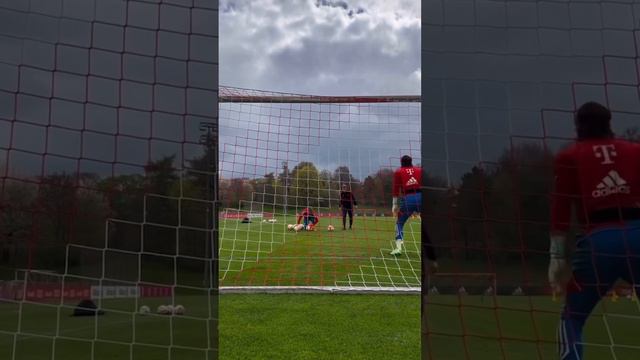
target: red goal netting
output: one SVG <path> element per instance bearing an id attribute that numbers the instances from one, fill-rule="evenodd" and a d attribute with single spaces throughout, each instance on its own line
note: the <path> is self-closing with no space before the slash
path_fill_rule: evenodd
<path id="1" fill-rule="evenodd" d="M 423 136 L 423 167 L 444 176 L 455 189 L 441 189 L 447 204 L 425 214 L 432 237 L 440 249 L 442 271 L 458 274 L 490 273 L 496 277 L 492 296 L 483 295 L 485 285 L 448 294 L 424 286 L 423 357 L 433 359 L 557 359 L 558 342 L 556 336 L 563 300 L 550 294 L 547 278 L 549 222 L 549 197 L 553 178 L 552 161 L 554 154 L 574 139 L 573 113 L 583 103 L 592 99 L 606 105 L 614 112 L 612 124 L 617 135 L 637 140 L 637 129 L 640 125 L 638 93 L 638 15 L 636 5 L 630 1 L 605 0 L 593 1 L 452 1 L 428 0 L 423 3 Z M 585 358 L 609 359 L 634 358 L 639 355 L 640 343 L 627 335 L 638 321 L 637 299 L 626 283 L 620 290 L 607 294 L 589 318 L 582 343 Z M 458 290 L 471 280 L 461 275 L 438 280 L 451 283 L 443 286 Z"/>
<path id="2" fill-rule="evenodd" d="M 217 266 L 215 262 L 214 188 L 217 165 L 217 126 L 218 66 L 217 1 L 185 0 L 148 1 L 144 0 L 29 0 L 0 2 L 0 198 L 0 313 L 4 314 L 0 328 L 0 359 L 94 359 L 106 357 L 124 359 L 213 359 L 217 349 Z M 82 313 L 103 316 L 74 317 Z"/>
<path id="3" fill-rule="evenodd" d="M 420 274 L 420 235 L 419 220 L 416 216 L 406 227 L 405 253 L 399 257 L 389 256 L 395 237 L 394 219 L 391 215 L 391 183 L 393 170 L 398 167 L 401 155 L 412 155 L 416 163 L 420 163 L 419 147 L 420 115 L 419 96 L 314 96 L 232 88 L 220 88 L 220 195 L 221 203 L 220 232 L 220 272 L 221 290 L 233 291 L 418 291 Z M 305 210 L 310 208 L 319 221 L 312 231 L 294 229 Z M 341 191 L 351 192 L 356 197 L 349 211 L 340 207 Z"/>

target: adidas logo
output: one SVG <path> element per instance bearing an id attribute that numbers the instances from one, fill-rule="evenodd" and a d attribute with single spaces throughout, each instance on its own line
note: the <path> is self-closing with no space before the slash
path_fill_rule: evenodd
<path id="1" fill-rule="evenodd" d="M 595 198 L 605 197 L 614 194 L 629 194 L 631 190 L 626 181 L 622 178 L 620 176 L 618 172 L 612 169 L 601 181 L 597 186 L 595 190 L 592 192 L 592 196 Z"/>
<path id="2" fill-rule="evenodd" d="M 406 186 L 414 185 L 418 184 L 417 180 L 413 177 L 412 177 L 407 181 Z"/>

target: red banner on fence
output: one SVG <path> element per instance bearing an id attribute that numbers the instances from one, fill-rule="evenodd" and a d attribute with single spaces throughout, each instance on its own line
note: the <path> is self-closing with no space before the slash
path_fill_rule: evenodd
<path id="1" fill-rule="evenodd" d="M 104 299 L 146 297 L 170 297 L 172 294 L 172 287 L 166 286 L 147 285 L 115 286 L 100 286 L 82 283 L 64 284 L 64 290 L 61 283 L 29 282 L 26 287 L 22 281 L 7 281 L 0 284 L 0 298 L 6 299 L 35 301 L 44 300 L 66 300 L 95 299 L 100 298 Z"/>
<path id="2" fill-rule="evenodd" d="M 234 211 L 230 211 L 228 210 L 221 213 L 222 219 L 234 219 L 255 218 L 263 218 L 268 219 L 274 217 L 273 213 L 263 212 L 252 212 Z"/>

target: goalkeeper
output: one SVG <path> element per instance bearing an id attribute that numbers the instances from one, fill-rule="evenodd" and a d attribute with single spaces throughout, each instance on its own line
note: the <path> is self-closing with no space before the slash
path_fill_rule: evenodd
<path id="1" fill-rule="evenodd" d="M 306 207 L 302 212 L 297 219 L 297 225 L 303 224 L 305 230 L 313 230 L 319 221 L 319 218 L 313 210 L 312 208 Z"/>
<path id="2" fill-rule="evenodd" d="M 395 248 L 391 251 L 391 255 L 401 255 L 404 235 L 403 230 L 405 224 L 411 215 L 417 212 L 421 212 L 422 198 L 421 190 L 422 178 L 422 168 L 412 166 L 412 158 L 405 154 L 401 159 L 401 167 L 396 170 L 394 174 L 392 186 L 393 205 L 392 210 L 393 214 L 397 217 L 396 224 Z"/>
<path id="3" fill-rule="evenodd" d="M 565 293 L 565 303 L 557 334 L 560 360 L 572 360 L 583 359 L 582 338 L 584 324 L 594 308 L 619 278 L 636 285 L 640 275 L 640 147 L 627 141 L 614 138 L 610 125 L 611 113 L 606 107 L 594 102 L 589 102 L 578 108 L 574 120 L 578 140 L 569 147 L 557 154 L 554 161 L 555 187 L 551 200 L 550 261 L 548 272 L 550 284 L 555 293 Z M 581 229 L 586 234 L 577 240 L 570 268 L 568 262 L 567 239 L 573 207 L 577 215 Z"/>
<path id="4" fill-rule="evenodd" d="M 353 222 L 353 208 L 357 206 L 357 202 L 352 192 L 348 190 L 347 185 L 343 183 L 342 187 L 342 191 L 340 193 L 340 206 L 342 213 L 342 218 L 343 230 L 346 230 L 346 220 L 347 214 L 349 217 L 349 230 L 353 229 L 352 228 Z"/>

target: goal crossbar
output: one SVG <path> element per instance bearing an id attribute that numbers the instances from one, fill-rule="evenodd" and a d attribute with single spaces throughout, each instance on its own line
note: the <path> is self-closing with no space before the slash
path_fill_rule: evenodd
<path id="1" fill-rule="evenodd" d="M 271 92 L 267 93 L 254 91 L 246 89 L 227 87 L 219 87 L 218 101 L 221 103 L 317 103 L 337 104 L 342 103 L 383 103 L 416 102 L 421 102 L 421 95 L 385 95 L 363 96 L 332 96 L 310 95 L 301 95 Z"/>

